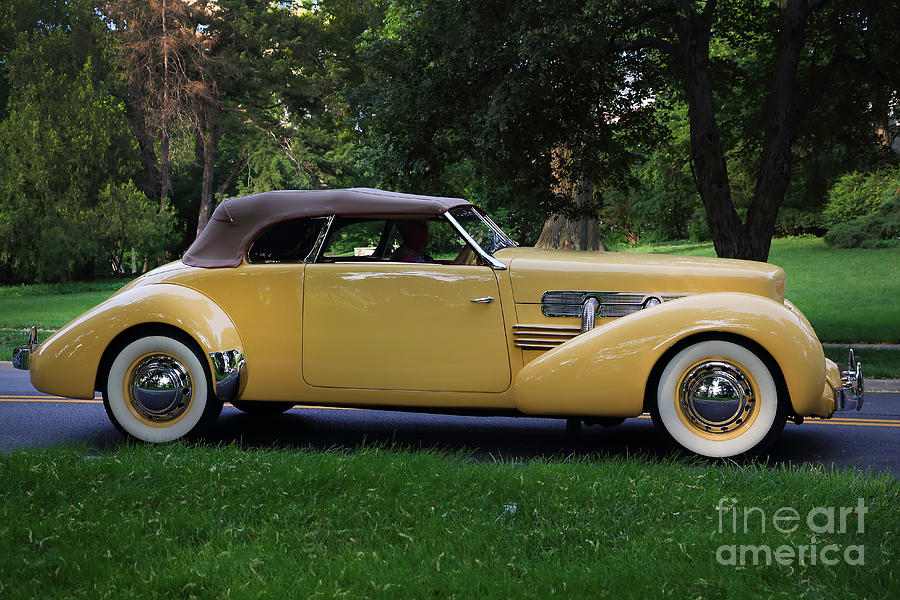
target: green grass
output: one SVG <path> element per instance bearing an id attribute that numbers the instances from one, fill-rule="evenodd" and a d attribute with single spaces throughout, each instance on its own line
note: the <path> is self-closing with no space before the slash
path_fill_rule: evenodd
<path id="1" fill-rule="evenodd" d="M 87 310 L 104 300 L 131 280 L 129 279 L 115 279 L 90 282 L 77 282 L 58 284 L 46 284 L 11 286 L 0 287 L 0 328 L 24 328 L 36 325 L 44 329 L 57 329 Z"/>
<path id="2" fill-rule="evenodd" d="M 29 335 L 29 329 L 25 328 L 0 328 L 0 360 L 10 360 L 11 358 L 13 349 L 17 346 L 23 345 L 27 342 Z M 42 342 L 54 332 L 46 330 L 38 330 L 38 340 Z"/>
<path id="3" fill-rule="evenodd" d="M 787 297 L 803 311 L 823 342 L 852 343 L 900 343 L 900 248 L 876 249 L 836 249 L 828 247 L 820 238 L 787 238 L 773 240 L 769 261 L 783 268 L 787 276 Z M 711 243 L 698 244 L 647 245 L 621 249 L 626 251 L 703 256 L 716 256 Z"/>
<path id="4" fill-rule="evenodd" d="M 863 373 L 865 378 L 888 378 L 893 379 L 900 378 L 900 350 L 892 349 L 876 349 L 864 348 L 855 350 L 857 359 L 863 363 Z M 848 347 L 837 348 L 828 346 L 825 350 L 825 356 L 841 365 L 847 364 L 848 359 Z"/>
<path id="5" fill-rule="evenodd" d="M 78 448 L 17 451 L 0 455 L 0 597 L 10 600 L 21 598 L 461 598 L 833 598 L 844 600 L 890 596 L 899 587 L 893 562 L 899 554 L 900 484 L 893 476 L 802 469 L 698 465 L 630 458 L 539 461 L 511 464 L 475 463 L 462 456 L 368 448 L 350 453 L 143 445 L 97 454 Z M 750 563 L 742 567 L 719 564 L 717 553 L 722 546 L 796 546 L 817 544 L 817 565 L 795 559 L 787 565 Z M 844 533 L 813 533 L 806 524 L 806 514 L 816 507 L 856 507 L 861 498 L 867 510 L 862 533 L 854 512 Z M 782 507 L 794 508 L 801 517 L 797 531 L 783 534 L 773 528 L 772 517 Z M 848 565 L 841 557 L 848 546 L 863 546 L 863 565 Z M 719 504 L 736 506 L 740 520 L 735 534 L 727 511 L 719 528 Z M 764 532 L 756 511 L 744 532 L 743 509 L 757 506 L 768 518 Z M 821 547 L 837 544 L 839 563 L 821 564 Z"/>

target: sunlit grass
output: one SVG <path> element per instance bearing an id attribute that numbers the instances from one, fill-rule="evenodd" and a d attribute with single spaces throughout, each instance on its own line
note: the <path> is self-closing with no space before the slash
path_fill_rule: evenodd
<path id="1" fill-rule="evenodd" d="M 71 282 L 59 284 L 45 284 L 10 286 L 0 286 L 0 328 L 21 328 L 35 326 L 45 329 L 57 329 L 85 311 L 106 299 L 116 291 L 130 281 L 129 279 L 118 279 L 89 282 Z"/>
<path id="2" fill-rule="evenodd" d="M 874 249 L 836 249 L 828 247 L 820 238 L 785 238 L 773 240 L 769 260 L 785 270 L 787 277 L 787 297 L 803 311 L 814 327 L 821 341 L 828 342 L 900 343 L 900 248 Z M 679 244 L 622 247 L 622 251 L 702 256 L 716 256 L 712 244 Z"/>

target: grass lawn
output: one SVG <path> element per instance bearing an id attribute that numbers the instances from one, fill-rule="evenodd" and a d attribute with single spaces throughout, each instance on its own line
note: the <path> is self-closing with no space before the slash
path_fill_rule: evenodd
<path id="1" fill-rule="evenodd" d="M 871 250 L 861 249 L 836 249 L 828 247 L 820 238 L 787 238 L 773 240 L 769 261 L 783 268 L 787 276 L 787 297 L 803 311 L 823 342 L 900 343 L 900 248 Z M 625 251 L 704 256 L 716 256 L 711 243 L 698 244 L 651 245 L 621 248 Z"/>
<path id="2" fill-rule="evenodd" d="M 876 349 L 865 348 L 861 349 L 855 349 L 856 357 L 863 365 L 864 378 L 872 378 L 895 379 L 900 378 L 900 350 L 890 349 Z M 826 356 L 840 365 L 847 364 L 849 347 L 828 347 L 824 349 Z"/>
<path id="3" fill-rule="evenodd" d="M 73 282 L 69 283 L 10 286 L 0 286 L 0 360 L 10 360 L 13 348 L 26 342 L 29 328 L 35 325 L 39 326 L 39 340 L 43 341 L 54 331 L 85 311 L 106 299 L 113 293 L 130 281 L 130 279 L 112 279 L 90 282 Z"/>
<path id="4" fill-rule="evenodd" d="M 99 303 L 130 281 L 130 279 L 112 279 L 90 282 L 74 282 L 70 283 L 9 286 L 0 286 L 0 328 L 29 328 L 35 325 L 43 329 L 57 329 L 85 311 Z"/>
<path id="5" fill-rule="evenodd" d="M 344 598 L 730 598 L 889 598 L 898 587 L 894 562 L 900 551 L 900 483 L 893 476 L 800 469 L 704 465 L 640 459 L 558 460 L 508 464 L 475 463 L 463 457 L 389 449 L 363 449 L 352 453 L 263 450 L 178 445 L 125 447 L 99 455 L 83 448 L 42 449 L 0 454 L 0 588 L 1 598 Z M 782 517 L 795 510 L 799 520 L 772 524 L 776 512 Z M 807 514 L 818 506 L 826 510 L 813 519 L 818 532 L 808 526 Z M 840 528 L 841 507 L 846 507 L 844 529 Z M 827 509 L 834 508 L 834 523 L 828 522 Z"/>

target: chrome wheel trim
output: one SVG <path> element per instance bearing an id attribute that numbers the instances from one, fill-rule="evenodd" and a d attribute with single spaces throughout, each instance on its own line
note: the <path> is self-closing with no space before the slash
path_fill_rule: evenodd
<path id="1" fill-rule="evenodd" d="M 726 434 L 746 423 L 753 414 L 756 400 L 750 378 L 737 366 L 727 362 L 714 360 L 700 363 L 694 366 L 685 374 L 679 387 L 678 398 L 682 412 L 691 425 L 710 434 Z"/>
<path id="2" fill-rule="evenodd" d="M 132 368 L 128 388 L 128 400 L 135 413 L 150 422 L 162 424 L 178 420 L 189 408 L 193 392 L 193 383 L 188 369 L 174 357 L 156 353 L 143 358 Z"/>
<path id="3" fill-rule="evenodd" d="M 109 417 L 122 432 L 139 440 L 156 443 L 173 441 L 191 433 L 211 406 L 210 388 L 207 383 L 207 368 L 193 350 L 183 343 L 170 337 L 158 335 L 138 338 L 123 348 L 113 361 L 107 373 L 107 381 L 105 387 L 104 402 Z M 178 361 L 190 374 L 192 385 L 191 398 L 186 411 L 178 419 L 156 422 L 142 417 L 134 408 L 129 398 L 132 371 L 143 359 L 156 354 L 166 355 Z"/>
<path id="4" fill-rule="evenodd" d="M 780 403 L 774 378 L 765 363 L 751 351 L 737 343 L 720 340 L 707 340 L 695 343 L 681 350 L 667 363 L 660 376 L 656 397 L 656 416 L 658 422 L 679 445 L 692 452 L 709 457 L 731 457 L 753 451 L 769 434 L 783 425 L 783 417 L 779 422 L 779 409 Z M 683 379 L 695 366 L 712 361 L 723 361 L 738 366 L 751 381 L 755 396 L 754 407 L 748 419 L 742 425 L 722 434 L 712 434 L 693 426 L 686 416 L 679 399 L 679 392 Z"/>

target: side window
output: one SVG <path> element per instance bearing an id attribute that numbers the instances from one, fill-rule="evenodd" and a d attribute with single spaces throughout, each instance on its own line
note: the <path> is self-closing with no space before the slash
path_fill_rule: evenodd
<path id="1" fill-rule="evenodd" d="M 251 244 L 247 255 L 248 263 L 298 263 L 306 261 L 327 221 L 325 217 L 313 217 L 293 220 L 275 224 L 258 236 Z"/>
<path id="2" fill-rule="evenodd" d="M 465 264 L 477 264 L 477 260 L 471 252 L 468 245 L 449 221 L 442 217 L 425 218 L 398 218 L 394 220 L 386 250 L 385 257 L 397 262 L 423 262 Z"/>
<path id="3" fill-rule="evenodd" d="M 384 218 L 376 219 L 350 218 L 336 218 L 321 255 L 325 259 L 363 257 L 370 257 L 375 255 L 386 232 L 385 231 L 389 223 Z"/>

